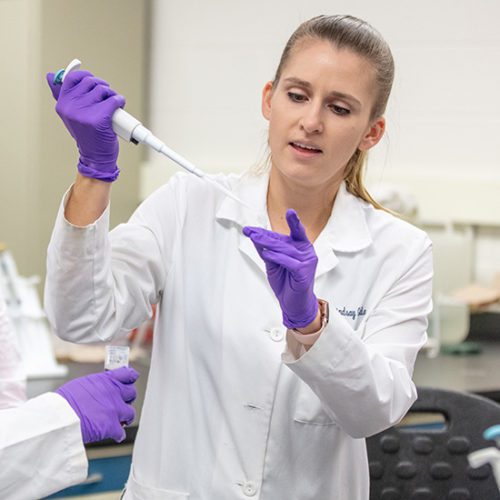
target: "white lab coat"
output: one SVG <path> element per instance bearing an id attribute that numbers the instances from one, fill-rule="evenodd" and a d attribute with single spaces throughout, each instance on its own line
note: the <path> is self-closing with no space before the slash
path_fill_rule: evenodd
<path id="1" fill-rule="evenodd" d="M 375 208 L 348 193 L 343 184 L 337 196 L 331 218 L 314 244 L 319 260 L 315 281 L 315 294 L 330 303 L 330 323 L 310 350 L 297 359 L 293 356 L 293 339 L 286 339 L 280 308 L 269 285 L 263 263 L 249 238 L 242 235 L 241 226 L 258 224 L 258 216 L 193 176 L 179 174 L 145 201 L 126 224 L 120 225 L 108 234 L 108 209 L 96 223 L 81 229 L 65 222 L 61 205 L 48 253 L 48 275 L 45 294 L 48 317 L 59 336 L 74 342 L 107 341 L 136 327 L 151 314 L 151 303 L 158 303 L 150 374 L 125 499 L 146 500 L 230 500 L 253 497 L 263 500 L 356 500 L 369 498 L 369 477 L 364 438 L 399 422 L 417 396 L 411 377 L 417 352 L 426 340 L 427 316 L 431 309 L 432 258 L 430 241 L 422 231 Z M 217 178 L 266 218 L 268 175 Z"/>
<path id="2" fill-rule="evenodd" d="M 47 393 L 29 400 L 20 406 L 10 409 L 0 410 L 0 499 L 5 500 L 36 500 L 80 482 L 86 478 L 88 465 L 82 438 L 79 418 L 65 399 L 56 393 Z"/>
<path id="3" fill-rule="evenodd" d="M 0 295 L 0 499 L 5 500 L 34 500 L 55 492 L 84 480 L 87 474 L 87 461 L 78 417 L 66 400 L 56 393 L 48 393 L 25 402 L 26 397 L 24 372 L 13 328 L 6 311 L 5 303 Z"/>
<path id="4" fill-rule="evenodd" d="M 26 376 L 19 350 L 18 340 L 15 334 L 12 323 L 7 313 L 7 307 L 0 288 L 0 410 L 22 404 L 26 399 Z"/>

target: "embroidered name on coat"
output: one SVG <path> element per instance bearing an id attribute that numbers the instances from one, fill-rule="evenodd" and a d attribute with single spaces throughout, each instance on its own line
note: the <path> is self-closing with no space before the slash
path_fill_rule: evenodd
<path id="1" fill-rule="evenodd" d="M 356 309 L 348 309 L 344 306 L 343 308 L 337 308 L 337 310 L 342 316 L 349 317 L 354 321 L 357 317 L 365 316 L 366 314 L 366 310 L 364 306 L 360 306 Z"/>

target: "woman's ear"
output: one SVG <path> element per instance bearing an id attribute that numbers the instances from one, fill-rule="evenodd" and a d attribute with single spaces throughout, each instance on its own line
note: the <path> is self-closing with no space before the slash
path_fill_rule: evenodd
<path id="1" fill-rule="evenodd" d="M 265 119 L 268 120 L 270 119 L 271 111 L 271 102 L 273 87 L 273 82 L 269 80 L 264 87 L 262 93 L 262 101 L 261 105 L 262 113 Z"/>
<path id="2" fill-rule="evenodd" d="M 362 139 L 358 147 L 361 151 L 366 151 L 370 149 L 378 143 L 384 135 L 386 122 L 385 123 L 385 118 L 381 116 L 372 122 Z"/>

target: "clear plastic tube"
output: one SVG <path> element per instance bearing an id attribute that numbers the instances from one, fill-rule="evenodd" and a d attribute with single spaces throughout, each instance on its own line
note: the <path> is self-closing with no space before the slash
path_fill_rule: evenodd
<path id="1" fill-rule="evenodd" d="M 122 367 L 129 367 L 129 362 L 130 346 L 120 346 L 106 345 L 105 363 L 104 370 L 113 370 Z"/>

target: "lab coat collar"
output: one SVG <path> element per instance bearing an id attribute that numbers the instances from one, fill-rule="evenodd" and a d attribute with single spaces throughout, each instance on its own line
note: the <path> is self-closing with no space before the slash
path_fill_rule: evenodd
<path id="1" fill-rule="evenodd" d="M 333 206 L 331 215 L 325 227 L 319 236 L 315 243 L 324 239 L 325 243 L 331 247 L 334 251 L 349 253 L 361 251 L 369 246 L 372 242 L 372 240 L 366 219 L 365 214 L 367 203 L 347 191 L 345 181 L 340 186 Z"/>
<path id="2" fill-rule="evenodd" d="M 340 187 L 335 200 L 331 215 L 324 229 L 316 240 L 314 246 L 319 259 L 316 278 L 334 268 L 338 262 L 336 253 L 351 253 L 360 251 L 366 248 L 371 244 L 372 240 L 365 216 L 366 203 L 348 192 L 343 181 Z M 269 173 L 258 174 L 247 173 L 241 177 L 239 181 L 233 189 L 234 194 L 254 209 L 245 208 L 227 196 L 216 213 L 217 221 L 227 220 L 243 228 L 247 225 L 271 228 L 267 212 L 267 194 L 269 179 Z M 249 238 L 242 236 L 239 247 L 264 273 L 265 266 Z"/>
<path id="3" fill-rule="evenodd" d="M 336 267 L 338 263 L 337 253 L 354 253 L 363 250 L 371 244 L 372 240 L 365 216 L 365 202 L 347 191 L 344 181 L 340 186 L 333 206 L 331 215 L 326 225 L 314 243 L 315 250 L 318 257 L 318 264 L 316 278 Z"/>

